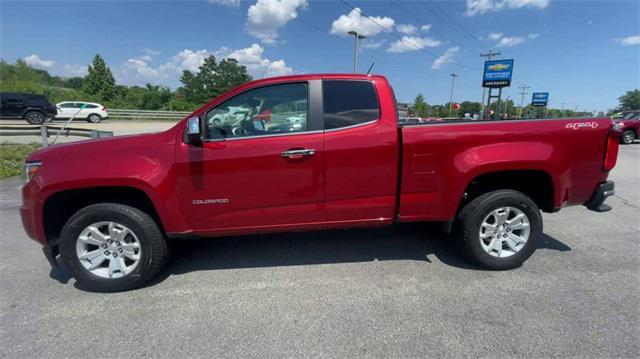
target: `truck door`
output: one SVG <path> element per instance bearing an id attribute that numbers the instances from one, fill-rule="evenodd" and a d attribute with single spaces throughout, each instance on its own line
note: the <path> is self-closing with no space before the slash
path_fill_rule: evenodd
<path id="1" fill-rule="evenodd" d="M 328 221 L 350 222 L 359 221 L 385 221 L 393 218 L 396 199 L 398 168 L 398 133 L 396 125 L 396 116 L 392 93 L 379 94 L 373 81 L 361 80 L 323 80 L 324 145 L 325 157 L 325 200 Z M 388 98 L 381 108 L 379 98 Z M 386 91 L 386 84 L 377 86 Z"/>
<path id="2" fill-rule="evenodd" d="M 249 89 L 215 106 L 202 116 L 206 126 L 204 144 L 200 147 L 181 144 L 177 150 L 177 162 L 178 180 L 176 188 L 177 197 L 192 227 L 197 230 L 216 232 L 250 231 L 256 229 L 301 226 L 324 221 L 322 165 L 324 152 L 322 146 L 322 115 L 318 106 L 313 106 L 310 98 L 319 96 L 320 80 L 279 83 Z"/>

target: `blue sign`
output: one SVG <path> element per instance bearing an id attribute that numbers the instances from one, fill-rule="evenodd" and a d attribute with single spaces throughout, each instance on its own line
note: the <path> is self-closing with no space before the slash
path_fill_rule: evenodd
<path id="1" fill-rule="evenodd" d="M 498 60 L 486 61 L 484 69 L 483 81 L 482 86 L 485 87 L 495 88 L 506 87 L 510 86 L 512 77 L 513 68 L 514 60 Z"/>
<path id="2" fill-rule="evenodd" d="M 532 100 L 531 105 L 534 106 L 547 106 L 548 101 L 549 97 L 549 93 L 547 92 L 534 92 L 532 95 Z"/>

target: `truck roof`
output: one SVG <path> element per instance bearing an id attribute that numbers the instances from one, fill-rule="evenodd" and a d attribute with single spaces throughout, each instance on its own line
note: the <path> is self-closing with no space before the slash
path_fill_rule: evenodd
<path id="1" fill-rule="evenodd" d="M 317 73 L 313 74 L 305 74 L 291 75 L 271 77 L 254 80 L 247 84 L 253 84 L 263 82 L 288 81 L 316 79 L 364 79 L 368 80 L 378 78 L 386 79 L 383 75 L 373 74 L 364 74 L 342 73 Z"/>

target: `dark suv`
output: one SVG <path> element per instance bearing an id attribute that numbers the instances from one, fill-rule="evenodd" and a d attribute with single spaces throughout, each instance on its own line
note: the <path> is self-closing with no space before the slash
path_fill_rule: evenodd
<path id="1" fill-rule="evenodd" d="M 41 95 L 22 93 L 1 92 L 0 95 L 0 118 L 19 118 L 24 119 L 31 124 L 41 124 L 51 120 L 57 115 L 57 110 L 55 106 L 49 103 L 46 95 Z"/>

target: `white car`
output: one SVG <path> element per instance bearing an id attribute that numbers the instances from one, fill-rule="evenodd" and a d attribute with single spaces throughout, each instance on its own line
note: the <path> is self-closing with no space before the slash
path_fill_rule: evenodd
<path id="1" fill-rule="evenodd" d="M 106 108 L 100 104 L 96 103 L 83 102 L 79 101 L 66 101 L 57 104 L 57 112 L 56 119 L 68 119 L 72 117 L 75 119 L 82 119 L 92 123 L 98 123 L 104 119 L 108 118 L 108 113 Z"/>

